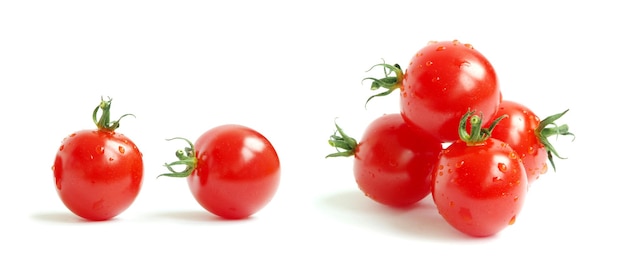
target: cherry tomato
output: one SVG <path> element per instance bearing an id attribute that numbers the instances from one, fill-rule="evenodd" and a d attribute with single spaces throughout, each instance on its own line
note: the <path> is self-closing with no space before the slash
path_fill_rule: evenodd
<path id="1" fill-rule="evenodd" d="M 357 185 L 366 196 L 379 203 L 395 207 L 404 207 L 414 204 L 430 194 L 431 186 L 431 179 L 430 174 L 443 145 L 423 132 L 416 132 L 405 123 L 400 114 L 386 114 L 371 122 L 365 131 L 360 142 L 346 135 L 340 127 L 336 125 L 337 131 L 328 142 L 333 146 L 341 151 L 328 155 L 328 157 L 345 156 L 354 156 L 354 163 L 353 170 Z"/>
<path id="2" fill-rule="evenodd" d="M 368 101 L 373 97 L 386 95 L 396 89 L 400 88 L 400 108 L 402 116 L 412 128 L 421 129 L 442 142 L 452 142 L 458 138 L 457 130 L 458 122 L 468 109 L 482 111 L 483 117 L 487 120 L 493 119 L 502 98 L 496 73 L 494 68 L 484 55 L 469 44 L 464 44 L 456 40 L 451 41 L 432 42 L 418 51 L 413 57 L 404 74 L 399 65 L 378 64 L 385 68 L 385 77 L 381 79 L 367 78 L 373 80 L 371 89 L 387 88 L 388 91 L 372 96 Z M 395 77 L 387 75 L 395 73 Z"/>
<path id="3" fill-rule="evenodd" d="M 557 126 L 554 122 L 566 113 L 567 111 L 548 117 L 542 122 L 534 112 L 527 107 L 519 103 L 508 100 L 503 100 L 496 115 L 497 118 L 503 115 L 508 115 L 508 117 L 501 120 L 491 134 L 491 137 L 498 139 L 508 144 L 518 153 L 522 160 L 525 167 L 529 182 L 532 183 L 548 171 L 548 160 L 554 169 L 553 155 L 562 158 L 556 151 L 547 138 L 553 135 L 574 135 L 568 131 L 568 125 Z"/>
<path id="4" fill-rule="evenodd" d="M 453 142 L 442 151 L 432 175 L 433 181 L 432 195 L 438 211 L 449 224 L 458 230 L 468 235 L 479 237 L 494 235 L 509 225 L 513 224 L 521 210 L 526 196 L 528 182 L 524 167 L 517 153 L 506 143 L 488 136 L 489 130 L 479 128 L 482 124 L 480 116 L 474 115 L 470 118 L 471 132 L 467 134 L 465 123 L 471 112 L 469 112 L 461 119 L 460 134 L 463 134 L 459 140 Z"/>
<path id="5" fill-rule="evenodd" d="M 248 127 L 234 124 L 229 124 L 212 128 L 200 136 L 194 144 L 183 138 L 173 138 L 185 140 L 189 145 L 185 150 L 179 150 L 176 154 L 179 160 L 165 165 L 171 173 L 162 174 L 162 176 L 187 177 L 189 188 L 197 202 L 206 210 L 225 219 L 241 219 L 249 217 L 263 208 L 270 202 L 277 190 L 280 179 L 280 164 L 278 155 L 270 141 L 260 133 Z M 185 170 L 178 172 L 172 168 L 176 165 L 186 165 Z"/>
<path id="6" fill-rule="evenodd" d="M 64 139 L 56 154 L 56 158 L 52 167 L 57 192 L 65 206 L 76 215 L 86 219 L 95 221 L 111 219 L 122 213 L 134 202 L 141 188 L 143 175 L 143 164 L 142 155 L 138 148 L 128 137 L 115 131 L 119 126 L 119 120 L 110 122 L 110 113 L 111 99 L 107 101 L 103 100 L 93 113 L 93 119 L 98 128 L 93 130 L 83 130 L 73 133 Z M 101 118 L 97 121 L 97 113 L 102 110 Z"/>

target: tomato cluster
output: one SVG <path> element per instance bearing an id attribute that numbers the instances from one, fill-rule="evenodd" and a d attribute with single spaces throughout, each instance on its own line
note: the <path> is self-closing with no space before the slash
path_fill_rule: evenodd
<path id="1" fill-rule="evenodd" d="M 471 45 L 452 40 L 440 42 L 430 42 L 413 56 L 407 69 L 403 71 L 400 65 L 378 64 L 371 67 L 384 69 L 384 78 L 364 78 L 371 81 L 371 90 L 384 90 L 367 99 L 366 104 L 376 97 L 386 96 L 395 91 L 400 90 L 400 110 L 376 119 L 367 127 L 360 142 L 350 137 L 338 126 L 328 142 L 338 151 L 326 157 L 354 156 L 354 174 L 358 187 L 373 200 L 389 206 L 402 207 L 418 202 L 430 194 L 441 216 L 453 227 L 466 234 L 479 237 L 493 235 L 514 223 L 523 206 L 529 184 L 548 171 L 548 161 L 554 169 L 553 156 L 561 157 L 547 139 L 553 135 L 571 135 L 567 125 L 558 125 L 554 122 L 565 114 L 568 110 L 541 120 L 526 106 L 503 98 L 495 70 L 487 58 Z"/>
<path id="2" fill-rule="evenodd" d="M 174 138 L 186 141 L 190 146 L 176 152 L 177 161 L 164 164 L 169 171 L 159 176 L 187 177 L 190 190 L 197 201 L 204 209 L 226 219 L 239 219 L 246 218 L 262 209 L 273 197 L 278 188 L 280 177 L 280 164 L 278 155 L 269 140 L 260 133 L 246 126 L 232 124 L 215 127 L 205 132 L 194 144 L 183 138 Z M 98 128 L 91 130 L 83 130 L 73 133 L 64 139 L 57 152 L 52 170 L 57 192 L 64 205 L 73 213 L 87 220 L 98 221 L 111 219 L 125 211 L 134 201 L 140 191 L 143 179 L 143 156 L 136 145 L 127 137 L 116 131 L 122 118 L 131 114 L 124 115 L 117 121 L 110 121 L 111 100 L 102 100 L 93 112 L 93 120 Z M 181 164 L 185 169 L 177 172 L 173 167 Z"/>

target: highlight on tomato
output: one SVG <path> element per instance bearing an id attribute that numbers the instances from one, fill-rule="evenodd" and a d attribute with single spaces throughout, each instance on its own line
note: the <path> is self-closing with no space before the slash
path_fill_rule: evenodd
<path id="1" fill-rule="evenodd" d="M 384 63 L 375 65 L 371 68 L 382 67 L 384 71 L 384 77 L 379 79 L 370 77 L 363 79 L 372 81 L 370 89 L 375 91 L 382 88 L 387 90 L 369 97 L 368 102 L 375 97 L 388 95 L 396 89 L 400 89 L 400 111 L 407 124 L 416 130 L 423 130 L 443 143 L 455 141 L 458 137 L 457 130 L 458 123 L 467 109 L 482 111 L 485 125 L 494 117 L 502 97 L 497 76 L 494 68 L 487 58 L 471 45 L 455 40 L 450 41 L 432 42 L 417 51 L 411 60 L 405 73 L 398 64 L 392 65 Z"/>
<path id="2" fill-rule="evenodd" d="M 176 153 L 178 160 L 164 165 L 170 171 L 158 176 L 179 177 L 186 178 L 192 195 L 201 206 L 208 211 L 220 217 L 227 219 L 241 219 L 246 218 L 256 213 L 267 205 L 271 201 L 278 189 L 281 171 L 279 157 L 274 147 L 267 138 L 255 130 L 245 126 L 234 124 L 228 124 L 215 127 L 202 134 L 194 143 L 184 138 L 177 137 L 169 140 L 183 140 L 189 145 Z M 174 166 L 184 166 L 183 170 L 179 171 L 175 170 Z"/>
<path id="3" fill-rule="evenodd" d="M 327 157 L 354 157 L 353 173 L 358 187 L 365 195 L 378 203 L 393 207 L 406 207 L 418 202 L 430 194 L 431 186 L 431 179 L 430 174 L 438 155 L 442 148 L 442 144 L 424 132 L 416 132 L 407 125 L 399 113 L 382 115 L 370 123 L 363 134 L 360 141 L 350 137 L 335 123 L 336 131 L 328 141 L 331 146 L 337 149 L 337 152 L 327 155 Z"/>
<path id="4" fill-rule="evenodd" d="M 552 167 L 555 172 L 554 157 L 564 159 L 550 142 L 548 138 L 562 136 L 575 136 L 570 132 L 567 124 L 557 125 L 555 122 L 568 112 L 568 110 L 549 116 L 542 120 L 530 109 L 526 106 L 510 100 L 503 100 L 495 116 L 509 115 L 498 123 L 498 127 L 492 131 L 491 137 L 498 139 L 510 145 L 519 155 L 525 167 L 529 182 L 531 184 L 548 171 L 548 162 Z"/>
<path id="5" fill-rule="evenodd" d="M 76 215 L 88 220 L 99 221 L 114 218 L 126 210 L 135 200 L 141 188 L 144 170 L 142 154 L 131 139 L 116 131 L 122 118 L 131 114 L 122 115 L 117 121 L 111 121 L 110 111 L 112 99 L 107 100 L 101 99 L 100 104 L 94 109 L 92 117 L 97 129 L 81 130 L 73 133 L 64 139 L 58 150 L 52 167 L 55 186 L 60 199 L 68 209 Z"/>
<path id="6" fill-rule="evenodd" d="M 476 237 L 482 237 L 494 235 L 515 222 L 522 209 L 527 192 L 528 180 L 522 161 L 517 153 L 506 143 L 489 136 L 500 120 L 507 116 L 502 116 L 493 121 L 489 128 L 482 128 L 482 117 L 469 110 L 460 121 L 458 129 L 460 138 L 453 142 L 443 150 L 432 174 L 433 185 L 432 196 L 439 213 L 452 227 L 465 234 Z M 469 117 L 469 133 L 466 125 Z"/>

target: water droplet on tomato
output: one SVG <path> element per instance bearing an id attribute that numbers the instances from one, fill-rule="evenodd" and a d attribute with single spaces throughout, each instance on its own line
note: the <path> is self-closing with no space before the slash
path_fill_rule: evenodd
<path id="1" fill-rule="evenodd" d="M 527 151 L 529 153 L 527 154 L 534 155 L 536 151 L 536 148 L 532 146 L 530 146 Z"/>
<path id="2" fill-rule="evenodd" d="M 59 151 L 63 151 L 64 147 L 63 143 L 59 148 Z"/>
<path id="3" fill-rule="evenodd" d="M 449 204 L 450 207 L 454 207 L 455 204 L 454 201 L 450 201 Z"/>
<path id="4" fill-rule="evenodd" d="M 102 146 L 100 146 L 96 148 L 96 152 L 100 154 L 103 154 L 105 152 L 105 148 Z"/>
<path id="5" fill-rule="evenodd" d="M 463 45 L 465 46 L 465 47 L 469 49 L 474 49 L 472 45 L 467 43 Z"/>
<path id="6" fill-rule="evenodd" d="M 114 161 L 114 159 L 110 157 L 109 160 L 110 161 L 112 161 L 110 162 Z"/>
<path id="7" fill-rule="evenodd" d="M 69 137 L 73 137 L 77 135 L 76 133 L 73 133 L 69 135 Z"/>
<path id="8" fill-rule="evenodd" d="M 514 215 L 509 221 L 508 225 L 513 225 L 514 224 L 516 220 L 516 216 Z"/>
<path id="9" fill-rule="evenodd" d="M 427 66 L 430 66 L 434 63 L 432 61 L 428 61 L 424 64 Z"/>
<path id="10" fill-rule="evenodd" d="M 543 163 L 542 169 L 541 169 L 540 173 L 543 174 L 547 173 L 548 169 L 547 163 Z"/>
<path id="11" fill-rule="evenodd" d="M 514 198 L 514 202 L 518 202 L 519 198 L 519 196 L 515 196 Z"/>
<path id="12" fill-rule="evenodd" d="M 434 77 L 430 80 L 433 82 L 436 82 L 440 80 L 440 77 L 438 76 Z"/>
<path id="13" fill-rule="evenodd" d="M 462 165 L 463 167 L 464 161 L 460 161 L 458 162 L 457 162 L 455 166 L 456 168 L 460 168 Z"/>
<path id="14" fill-rule="evenodd" d="M 453 45 L 455 45 L 455 46 L 460 44 L 462 43 L 458 40 L 456 39 L 452 41 Z"/>
<path id="15" fill-rule="evenodd" d="M 509 158 L 514 160 L 517 159 L 518 156 L 517 155 L 514 151 L 511 151 L 509 154 Z"/>
<path id="16" fill-rule="evenodd" d="M 499 177 L 493 177 L 492 180 L 493 182 L 497 182 L 503 180 Z"/>
<path id="17" fill-rule="evenodd" d="M 436 51 L 442 51 L 446 49 L 446 47 L 444 46 L 440 46 L 436 48 Z"/>
<path id="18" fill-rule="evenodd" d="M 121 154 L 124 154 L 125 152 L 125 148 L 123 146 L 119 146 L 118 149 Z"/>
<path id="19" fill-rule="evenodd" d="M 498 163 L 497 166 L 499 171 L 504 172 L 508 171 L 507 170 L 507 165 L 503 163 Z"/>
<path id="20" fill-rule="evenodd" d="M 459 210 L 459 214 L 462 219 L 467 222 L 469 222 L 473 220 L 473 218 L 470 209 L 466 208 L 462 208 Z"/>

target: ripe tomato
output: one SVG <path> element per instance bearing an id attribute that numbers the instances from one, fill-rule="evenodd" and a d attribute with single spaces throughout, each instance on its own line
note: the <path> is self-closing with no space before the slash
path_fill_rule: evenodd
<path id="1" fill-rule="evenodd" d="M 470 118 L 471 132 L 467 133 L 465 123 L 471 111 L 461 119 L 459 134 L 463 134 L 460 139 L 452 143 L 442 151 L 432 175 L 433 181 L 432 195 L 438 211 L 449 224 L 458 230 L 471 236 L 481 237 L 495 234 L 514 223 L 522 208 L 527 191 L 527 178 L 523 164 L 515 151 L 505 143 L 496 139 L 489 137 L 489 130 L 479 128 L 482 124 L 480 116 L 475 115 Z M 494 125 L 490 127 L 491 131 Z"/>
<path id="2" fill-rule="evenodd" d="M 402 116 L 412 128 L 423 130 L 442 142 L 452 142 L 458 138 L 457 130 L 458 122 L 466 111 L 470 109 L 482 112 L 485 119 L 493 119 L 502 98 L 496 73 L 494 68 L 484 55 L 470 45 L 455 41 L 432 42 L 418 51 L 413 57 L 404 74 L 399 65 L 378 64 L 385 68 L 385 77 L 381 79 L 367 78 L 373 80 L 371 90 L 385 88 L 389 90 L 369 98 L 385 95 L 398 88 L 400 89 L 400 107 Z M 387 75 L 395 73 L 395 77 Z"/>
<path id="3" fill-rule="evenodd" d="M 185 140 L 189 145 L 185 150 L 179 150 L 176 154 L 179 160 L 165 165 L 171 173 L 162 174 L 162 176 L 187 177 L 190 189 L 194 197 L 203 208 L 216 215 L 228 219 L 240 219 L 248 217 L 265 207 L 272 199 L 279 185 L 280 175 L 280 162 L 276 151 L 268 139 L 258 132 L 252 129 L 241 125 L 230 124 L 216 127 L 209 130 L 202 134 L 194 144 L 183 138 L 173 138 Z M 176 165 L 186 165 L 185 170 L 178 172 L 172 168 Z"/>
<path id="4" fill-rule="evenodd" d="M 93 119 L 98 128 L 94 130 L 83 130 L 73 133 L 64 139 L 57 152 L 52 168 L 57 192 L 61 200 L 70 211 L 83 218 L 94 221 L 111 219 L 124 211 L 133 203 L 139 192 L 142 184 L 143 172 L 143 165 L 142 154 L 134 143 L 128 137 L 114 131 L 119 127 L 119 120 L 110 122 L 110 114 L 111 98 L 107 101 L 103 100 L 93 113 Z M 103 110 L 99 120 L 95 119 L 99 110 Z"/>
<path id="5" fill-rule="evenodd" d="M 336 124 L 337 131 L 329 141 L 332 146 L 344 150 L 329 155 L 326 157 L 347 156 L 354 156 L 354 163 L 353 170 L 357 185 L 366 196 L 379 203 L 395 207 L 403 207 L 411 205 L 421 200 L 429 194 L 431 189 L 431 179 L 430 174 L 443 145 L 423 132 L 416 132 L 407 126 L 400 114 L 386 114 L 372 121 L 365 131 L 359 143 L 345 134 Z"/>
<path id="6" fill-rule="evenodd" d="M 510 145 L 519 155 L 522 160 L 525 167 L 529 182 L 532 183 L 548 170 L 548 160 L 554 169 L 553 155 L 562 158 L 556 151 L 547 138 L 553 135 L 574 135 L 569 132 L 567 124 L 559 126 L 553 123 L 567 112 L 567 111 L 548 117 L 542 122 L 534 112 L 523 105 L 509 100 L 503 100 L 496 115 L 497 118 L 504 114 L 509 116 L 501 120 L 491 134 L 491 137 L 498 139 Z"/>

